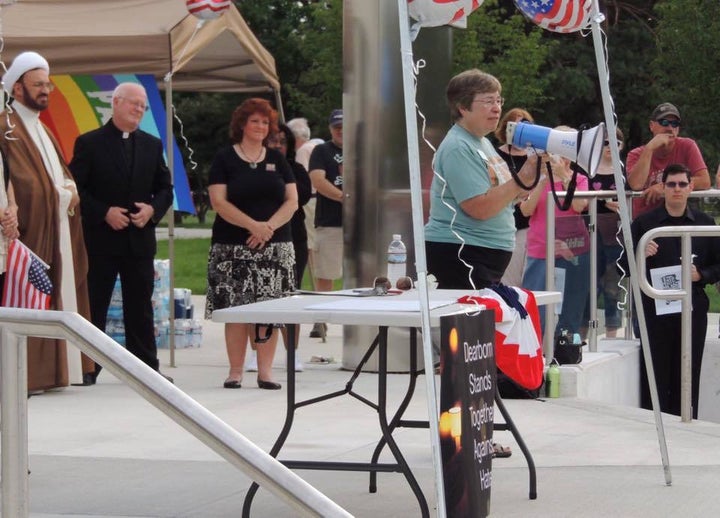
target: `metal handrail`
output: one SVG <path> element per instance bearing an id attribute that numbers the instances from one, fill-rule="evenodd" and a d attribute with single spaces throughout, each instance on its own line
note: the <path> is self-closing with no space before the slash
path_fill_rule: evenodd
<path id="1" fill-rule="evenodd" d="M 27 376 L 26 337 L 44 337 L 68 340 L 173 420 L 260 485 L 266 488 L 304 516 L 329 517 L 351 517 L 349 513 L 294 473 L 126 350 L 77 313 L 61 311 L 48 311 L 8 308 L 0 308 L 0 342 L 1 364 L 0 379 L 2 394 L 2 516 L 28 517 Z"/>
<path id="2" fill-rule="evenodd" d="M 591 273 L 597 271 L 597 254 L 590 251 L 591 276 L 589 278 L 590 286 L 591 320 L 589 327 L 588 345 L 591 352 L 597 352 L 597 293 L 595 277 Z M 554 333 L 555 325 L 554 304 L 546 306 L 543 343 L 543 347 L 547 364 L 552 359 L 553 353 Z M 546 290 L 554 290 L 554 267 L 555 263 L 554 250 L 554 239 L 548 239 L 546 253 Z M 610 190 L 599 190 L 597 191 L 575 191 L 574 196 L 578 198 L 597 199 L 609 199 L 617 197 L 618 192 Z M 555 236 L 554 202 L 549 198 L 546 208 L 546 217 L 547 235 Z M 690 193 L 689 198 L 720 198 L 720 189 L 696 190 Z M 630 315 L 632 311 L 632 291 L 628 290 L 628 298 L 626 306 L 628 314 L 625 329 L 625 339 L 632 339 L 632 332 Z M 631 198 L 642 197 L 644 191 L 626 191 L 626 197 Z M 594 227 L 590 231 L 592 245 L 596 242 L 597 236 Z M 561 198 L 566 195 L 567 191 L 558 191 L 557 195 Z M 592 219 L 595 212 L 591 212 L 591 225 L 595 225 L 596 221 Z M 596 243 L 592 249 L 596 250 Z"/>
<path id="3" fill-rule="evenodd" d="M 681 289 L 660 290 L 651 286 L 647 279 L 646 272 L 646 258 L 644 253 L 636 253 L 639 287 L 650 298 L 680 300 L 682 305 L 681 318 L 681 420 L 686 423 L 692 420 L 691 388 L 692 378 L 691 372 L 692 366 L 692 324 L 691 320 L 692 304 L 691 272 L 692 258 L 691 237 L 720 237 L 720 227 L 713 225 L 709 226 L 682 226 L 660 227 L 649 230 L 641 238 L 636 249 L 642 252 L 650 240 L 659 237 L 681 237 Z"/>

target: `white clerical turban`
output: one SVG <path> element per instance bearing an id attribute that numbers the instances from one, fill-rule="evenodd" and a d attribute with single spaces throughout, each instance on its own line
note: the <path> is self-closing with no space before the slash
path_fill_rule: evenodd
<path id="1" fill-rule="evenodd" d="M 12 64 L 2 78 L 4 89 L 10 94 L 12 94 L 13 86 L 23 74 L 31 70 L 39 69 L 43 69 L 49 72 L 49 65 L 46 59 L 36 52 L 28 51 L 20 54 L 14 59 Z"/>

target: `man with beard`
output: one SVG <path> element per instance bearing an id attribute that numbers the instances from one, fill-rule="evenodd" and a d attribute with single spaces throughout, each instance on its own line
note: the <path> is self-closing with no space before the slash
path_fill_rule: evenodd
<path id="1" fill-rule="evenodd" d="M 18 209 L 19 239 L 50 267 L 49 275 L 54 287 L 51 300 L 51 309 L 75 311 L 89 319 L 90 314 L 87 290 L 87 259 L 82 230 L 78 193 L 73 178 L 64 161 L 57 142 L 40 120 L 40 113 L 48 107 L 50 92 L 55 88 L 49 79 L 49 65 L 42 56 L 34 52 L 23 52 L 17 56 L 2 79 L 6 91 L 11 97 L 11 111 L 0 113 L 0 147 L 7 160 Z M 86 356 L 81 357 L 76 347 L 66 347 L 64 340 L 29 338 L 28 343 L 28 390 L 34 392 L 67 386 L 69 382 L 87 384 L 86 375 L 94 372 L 94 362 Z"/>

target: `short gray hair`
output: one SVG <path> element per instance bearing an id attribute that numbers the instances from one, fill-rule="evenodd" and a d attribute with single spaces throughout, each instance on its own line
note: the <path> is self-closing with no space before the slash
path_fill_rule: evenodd
<path id="1" fill-rule="evenodd" d="M 311 136 L 311 131 L 309 127 L 308 122 L 306 118 L 294 118 L 287 122 L 287 125 L 295 136 L 297 138 L 306 141 L 310 140 Z"/>

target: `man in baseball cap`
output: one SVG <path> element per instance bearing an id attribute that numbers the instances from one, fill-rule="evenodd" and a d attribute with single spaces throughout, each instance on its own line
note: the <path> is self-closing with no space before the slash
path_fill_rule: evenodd
<path id="1" fill-rule="evenodd" d="M 343 190 L 343 110 L 336 109 L 331 112 L 328 121 L 331 139 L 325 143 L 316 145 L 311 154 L 309 164 L 309 175 L 313 186 L 316 190 L 315 239 L 313 252 L 315 284 L 316 291 L 331 291 L 333 287 L 333 280 L 342 278 L 343 270 L 344 245 L 342 223 L 343 204 L 345 197 Z M 311 336 L 324 338 L 326 329 L 325 323 L 314 326 Z"/>
<path id="2" fill-rule="evenodd" d="M 332 127 L 341 126 L 343 123 L 343 109 L 336 109 L 331 112 L 329 119 L 329 125 L 332 129 Z"/>
<path id="3" fill-rule="evenodd" d="M 656 107 L 653 111 L 651 116 L 651 120 L 658 121 L 667 118 L 669 118 L 671 121 L 673 116 L 679 123 L 681 119 L 679 111 L 673 104 L 669 103 L 662 103 Z"/>
<path id="4" fill-rule="evenodd" d="M 711 185 L 709 173 L 698 146 L 693 139 L 679 136 L 681 117 L 678 108 L 671 103 L 665 102 L 658 105 L 652 112 L 648 126 L 653 136 L 647 144 L 631 150 L 627 157 L 627 180 L 631 190 L 643 190 L 643 197 L 633 199 L 633 218 L 662 204 L 663 191 L 662 172 L 669 164 L 682 164 L 691 171 L 693 189 L 698 190 L 709 189 Z"/>

